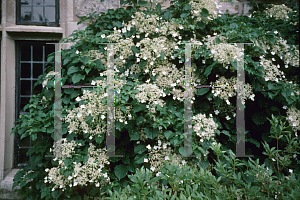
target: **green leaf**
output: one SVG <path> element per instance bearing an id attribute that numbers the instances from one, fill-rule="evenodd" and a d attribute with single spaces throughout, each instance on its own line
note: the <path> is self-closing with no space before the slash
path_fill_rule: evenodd
<path id="1" fill-rule="evenodd" d="M 135 146 L 134 149 L 135 154 L 137 154 L 139 151 L 139 154 L 143 153 L 146 149 L 146 146 L 144 145 L 140 145 L 142 144 Z M 143 151 L 141 153 L 141 150 L 145 150 Z"/>
<path id="2" fill-rule="evenodd" d="M 68 64 L 71 59 L 70 57 L 65 57 L 64 62 L 63 60 L 63 64 L 64 66 Z"/>
<path id="3" fill-rule="evenodd" d="M 69 104 L 70 102 L 70 96 L 65 96 L 62 100 L 64 104 Z"/>
<path id="4" fill-rule="evenodd" d="M 79 81 L 84 79 L 86 77 L 84 75 L 80 74 L 75 74 L 72 76 L 72 80 L 74 84 L 78 83 Z"/>
<path id="5" fill-rule="evenodd" d="M 164 17 L 167 21 L 168 20 L 172 18 L 172 14 L 168 9 L 168 11 L 164 13 Z"/>
<path id="6" fill-rule="evenodd" d="M 85 65 L 87 64 L 87 62 L 92 58 L 88 56 L 86 56 L 83 58 L 78 59 Z"/>
<path id="7" fill-rule="evenodd" d="M 136 120 L 138 126 L 139 125 L 144 122 L 144 120 L 143 116 L 139 116 Z"/>
<path id="8" fill-rule="evenodd" d="M 253 144 L 255 144 L 257 148 L 260 148 L 260 143 L 256 140 L 252 138 L 251 138 L 247 140 Z"/>
<path id="9" fill-rule="evenodd" d="M 185 153 L 184 147 L 180 147 L 179 149 L 179 153 L 183 156 L 185 156 Z M 193 152 L 192 147 L 191 150 L 190 148 L 191 152 L 187 152 L 187 154 L 186 152 L 187 156 L 192 154 Z"/>
<path id="10" fill-rule="evenodd" d="M 91 115 L 90 113 L 85 122 L 89 125 L 90 125 L 91 121 L 92 123 L 93 117 Z"/>
<path id="11" fill-rule="evenodd" d="M 137 157 L 134 158 L 134 160 L 136 164 L 140 164 L 144 163 L 144 158 L 148 157 L 147 156 L 143 154 L 139 154 L 135 156 Z"/>
<path id="12" fill-rule="evenodd" d="M 172 145 L 177 146 L 175 145 L 179 144 L 179 142 L 178 137 L 175 137 L 171 139 L 170 142 Z"/>
<path id="13" fill-rule="evenodd" d="M 98 144 L 101 144 L 104 138 L 104 135 L 101 135 L 101 137 L 97 135 L 95 135 L 95 139 Z"/>
<path id="14" fill-rule="evenodd" d="M 200 13 L 202 17 L 208 17 L 209 16 L 209 12 L 206 8 L 202 8 L 202 9 L 201 13 Z"/>
<path id="15" fill-rule="evenodd" d="M 165 55 L 164 52 L 161 52 L 160 55 L 161 60 L 164 60 Z"/>
<path id="16" fill-rule="evenodd" d="M 67 75 L 70 75 L 71 74 L 79 71 L 79 67 L 71 66 L 68 70 Z"/>
<path id="17" fill-rule="evenodd" d="M 199 163 L 200 167 L 204 169 L 204 170 L 208 168 L 209 166 L 209 161 L 208 160 L 204 160 L 202 159 Z"/>
<path id="18" fill-rule="evenodd" d="M 180 16 L 180 18 L 185 18 L 191 14 L 189 13 L 182 13 Z"/>
<path id="19" fill-rule="evenodd" d="M 234 23 L 231 23 L 229 27 L 233 29 L 237 29 L 238 28 L 238 24 Z"/>
<path id="20" fill-rule="evenodd" d="M 115 165 L 114 172 L 114 173 L 119 180 L 120 180 L 125 177 L 128 171 L 128 166 L 126 165 L 121 164 L 116 166 Z"/>
<path id="21" fill-rule="evenodd" d="M 174 135 L 175 134 L 171 131 L 166 131 L 165 130 L 164 135 L 167 139 L 168 140 L 170 140 L 168 139 Z"/>
<path id="22" fill-rule="evenodd" d="M 87 74 L 91 71 L 92 68 L 85 68 L 86 75 Z"/>
<path id="23" fill-rule="evenodd" d="M 206 94 L 209 90 L 209 88 L 200 88 L 199 90 L 198 88 L 197 95 L 201 95 L 199 96 Z"/>
<path id="24" fill-rule="evenodd" d="M 157 129 L 147 128 L 146 127 L 144 131 L 146 135 L 149 139 L 155 139 L 153 138 L 157 137 L 159 130 Z"/>
<path id="25" fill-rule="evenodd" d="M 140 134 L 135 128 L 129 131 L 130 141 L 134 140 L 138 140 L 140 137 L 139 133 Z"/>
<path id="26" fill-rule="evenodd" d="M 49 193 L 50 195 L 50 187 L 44 187 L 42 190 L 41 195 L 41 199 L 42 199 L 48 195 Z"/>
<path id="27" fill-rule="evenodd" d="M 207 67 L 204 73 L 204 74 L 207 78 L 209 74 L 210 74 L 213 67 L 214 66 L 219 62 L 217 61 L 215 61 L 215 62 L 211 64 L 211 65 Z"/>
<path id="28" fill-rule="evenodd" d="M 65 166 L 67 167 L 72 163 L 72 159 L 68 158 L 67 157 L 64 161 Z"/>
<path id="29" fill-rule="evenodd" d="M 144 106 L 141 104 L 137 105 L 136 107 L 136 105 L 134 106 L 133 111 L 136 113 L 144 109 Z"/>

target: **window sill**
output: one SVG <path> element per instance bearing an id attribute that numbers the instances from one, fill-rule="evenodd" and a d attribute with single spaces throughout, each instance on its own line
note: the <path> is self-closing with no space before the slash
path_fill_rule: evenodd
<path id="1" fill-rule="evenodd" d="M 36 32 L 53 33 L 63 33 L 63 29 L 60 27 L 50 27 L 38 26 L 22 25 L 15 25 L 17 26 L 12 26 L 6 27 L 6 31 L 9 32 Z"/>
<path id="2" fill-rule="evenodd" d="M 6 200 L 10 199 L 19 200 L 23 199 L 22 196 L 19 195 L 16 190 L 20 189 L 20 187 L 18 186 L 13 190 L 12 188 L 14 175 L 16 174 L 19 169 L 12 169 L 12 170 L 5 178 L 0 184 L 0 200 L 4 199 Z"/>

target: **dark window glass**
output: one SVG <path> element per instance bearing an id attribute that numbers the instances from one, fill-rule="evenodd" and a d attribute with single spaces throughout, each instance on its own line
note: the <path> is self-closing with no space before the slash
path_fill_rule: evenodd
<path id="1" fill-rule="evenodd" d="M 21 76 L 24 78 L 30 78 L 31 76 L 31 64 L 29 63 L 22 63 L 21 66 Z"/>
<path id="2" fill-rule="evenodd" d="M 17 18 L 16 16 L 17 21 L 16 24 L 19 25 L 38 25 L 55 26 L 59 26 L 59 0 L 17 0 Z"/>
<path id="3" fill-rule="evenodd" d="M 32 95 L 41 93 L 42 89 L 42 85 L 37 85 L 34 89 L 34 85 L 38 80 L 39 76 L 44 73 L 47 61 L 47 56 L 55 51 L 55 44 L 46 44 L 46 42 L 25 42 L 16 41 L 17 59 L 16 80 L 16 118 L 17 120 L 20 114 L 27 114 L 28 110 L 24 111 L 24 106 L 28 104 L 31 96 Z M 30 156 L 26 156 L 26 153 L 37 141 L 41 140 L 41 136 L 38 135 L 38 139 L 33 142 L 30 137 L 23 138 L 21 141 L 17 135 L 15 141 L 16 146 L 15 147 L 15 167 L 20 168 L 26 166 L 30 161 Z M 53 61 L 50 65 L 54 66 Z M 35 3 L 39 3 L 36 0 Z"/>

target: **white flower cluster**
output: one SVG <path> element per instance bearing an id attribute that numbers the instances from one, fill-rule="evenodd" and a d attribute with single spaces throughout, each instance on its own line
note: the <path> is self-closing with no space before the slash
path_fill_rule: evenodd
<path id="1" fill-rule="evenodd" d="M 67 139 L 65 138 L 63 138 L 58 141 L 54 143 L 53 148 L 53 153 L 57 158 L 59 154 L 60 156 L 60 157 L 64 158 L 68 157 L 72 157 L 73 153 L 75 153 L 75 147 L 80 146 L 80 144 L 77 144 L 75 141 L 67 142 Z"/>
<path id="2" fill-rule="evenodd" d="M 148 158 L 144 158 L 144 163 L 150 163 L 150 170 L 157 175 L 158 177 L 161 172 L 160 171 L 160 167 L 164 167 L 164 161 L 170 160 L 170 155 L 173 155 L 173 162 L 171 162 L 181 166 L 187 164 L 189 164 L 179 156 L 174 156 L 176 155 L 174 151 L 171 147 L 167 147 L 167 145 L 170 145 L 170 142 L 162 142 L 159 138 L 158 141 L 158 145 L 156 146 L 151 147 L 151 145 L 150 144 L 146 146 L 148 150 L 149 154 L 148 153 L 149 157 Z M 159 182 L 155 182 L 154 184 L 159 185 Z"/>
<path id="3" fill-rule="evenodd" d="M 90 182 L 95 183 L 97 187 L 110 183 L 110 180 L 106 173 L 103 175 L 102 170 L 104 167 L 104 163 L 109 164 L 106 154 L 106 149 L 100 149 L 94 150 L 95 146 L 91 144 L 88 150 L 88 161 L 83 165 L 80 163 L 73 162 L 73 166 L 71 163 L 74 172 L 67 177 L 61 172 L 61 169 L 67 169 L 64 162 L 64 158 L 61 157 L 53 159 L 59 161 L 58 167 L 54 167 L 50 169 L 44 170 L 49 173 L 45 178 L 45 183 L 49 182 L 54 184 L 52 191 L 58 188 L 62 188 L 63 192 L 67 187 L 74 187 L 78 185 L 81 186 L 87 186 L 87 183 Z M 64 148 L 71 145 L 68 144 L 68 142 L 64 142 L 63 145 Z M 105 179 L 101 178 L 104 177 Z"/>
<path id="4" fill-rule="evenodd" d="M 76 98 L 76 101 L 83 101 L 87 103 L 71 110 L 67 116 L 63 118 L 64 121 L 70 123 L 68 127 L 70 133 L 75 132 L 73 133 L 79 134 L 83 133 L 88 134 L 92 137 L 96 135 L 106 134 L 106 119 L 105 121 L 107 110 L 107 105 L 102 104 L 102 99 L 107 97 L 107 93 L 104 93 L 103 88 L 107 87 L 106 78 L 103 80 L 92 81 L 92 85 L 102 86 L 101 88 L 97 88 L 97 90 L 92 92 L 85 89 L 83 96 Z M 115 88 L 121 88 L 124 81 L 118 78 L 115 82 Z M 117 119 L 126 121 L 126 119 L 122 114 L 121 116 L 120 108 L 117 108 Z M 86 122 L 86 120 L 89 115 L 93 116 L 92 122 L 89 126 Z M 107 71 L 103 72 L 106 74 Z"/>
<path id="5" fill-rule="evenodd" d="M 243 49 L 238 48 L 236 44 L 230 44 L 226 43 L 225 37 L 216 35 L 212 37 L 208 35 L 208 36 L 203 39 L 204 40 L 207 47 L 211 52 L 212 54 L 209 56 L 214 59 L 214 61 L 218 60 L 219 63 L 222 63 L 225 68 L 228 69 L 228 66 L 226 66 L 230 64 L 230 60 L 231 62 L 235 60 L 240 61 L 242 56 L 244 55 L 243 50 Z M 216 38 L 219 38 L 221 42 L 222 43 L 217 43 L 215 42 Z M 232 66 L 230 69 L 235 70 Z"/>
<path id="6" fill-rule="evenodd" d="M 195 23 L 196 23 L 199 21 L 204 21 L 202 22 L 207 23 L 211 20 L 217 17 L 217 13 L 215 12 L 216 8 L 216 4 L 215 1 L 211 0 L 193 0 L 189 3 L 191 6 L 191 10 L 192 18 L 196 18 Z M 202 17 L 201 14 L 203 8 L 207 9 L 209 12 L 209 16 L 207 17 Z"/>
<path id="7" fill-rule="evenodd" d="M 218 124 L 215 123 L 212 117 L 206 118 L 206 115 L 204 114 L 199 114 L 195 116 L 193 116 L 193 128 L 197 135 L 201 138 L 200 140 L 202 143 L 204 139 L 210 140 L 209 139 L 215 140 L 214 136 L 216 135 L 214 134 L 218 127 Z"/>
<path id="8" fill-rule="evenodd" d="M 264 70 L 264 74 L 263 79 L 264 77 L 265 81 L 275 81 L 277 82 L 283 80 L 285 78 L 284 73 L 284 72 L 279 70 L 280 66 L 279 64 L 276 66 L 277 65 L 273 65 L 272 61 L 265 59 L 262 55 L 260 58 L 260 63 L 262 67 L 263 65 Z"/>
<path id="9" fill-rule="evenodd" d="M 277 54 L 281 57 L 279 58 L 283 60 L 285 64 L 285 68 L 288 68 L 289 63 L 290 65 L 295 67 L 299 67 L 299 51 L 296 46 L 297 45 L 287 45 L 287 41 L 280 37 L 275 37 L 277 40 L 276 44 L 271 46 L 270 51 L 272 55 Z M 294 52 L 295 55 L 294 55 L 289 52 Z"/>
<path id="10" fill-rule="evenodd" d="M 300 111 L 298 110 L 293 106 L 294 107 L 290 107 L 287 111 L 287 117 L 288 115 L 287 119 L 294 132 L 296 132 L 300 130 Z"/>
<path id="11" fill-rule="evenodd" d="M 159 104 L 162 108 L 165 104 L 165 102 L 159 98 L 162 96 L 164 97 L 167 95 L 162 91 L 164 90 L 159 89 L 159 87 L 153 84 L 145 84 L 138 85 L 137 88 L 140 92 L 141 93 L 135 94 L 135 98 L 140 102 L 142 103 L 146 103 L 149 102 L 149 104 Z"/>
<path id="12" fill-rule="evenodd" d="M 238 95 L 241 99 L 243 104 L 245 103 L 245 99 L 249 99 L 250 98 L 253 102 L 255 96 L 252 91 L 253 91 L 253 89 L 251 85 L 247 83 L 245 84 L 244 84 L 235 77 L 229 78 L 231 79 L 226 79 L 226 78 L 222 76 L 216 82 L 216 84 L 210 83 L 213 86 L 221 86 L 219 87 L 212 87 L 212 93 L 214 93 L 214 96 L 217 96 L 222 99 L 225 100 L 228 105 L 230 104 L 229 99 L 231 97 L 236 96 L 237 91 L 238 93 Z"/>
<path id="13" fill-rule="evenodd" d="M 47 89 L 47 83 L 49 79 L 54 79 L 54 77 L 46 78 L 53 75 L 57 75 L 58 73 L 59 72 L 50 71 L 46 76 L 44 81 L 43 82 L 42 86 L 43 86 L 44 89 L 46 87 Z"/>
<path id="14" fill-rule="evenodd" d="M 285 4 L 279 5 L 271 4 L 271 5 L 270 9 L 266 9 L 264 12 L 271 17 L 273 17 L 277 19 L 281 19 L 287 21 L 288 21 L 289 18 L 287 14 L 290 12 L 292 12 L 294 11 L 290 8 L 284 5 Z M 293 25 L 297 25 L 297 23 L 296 23 Z"/>

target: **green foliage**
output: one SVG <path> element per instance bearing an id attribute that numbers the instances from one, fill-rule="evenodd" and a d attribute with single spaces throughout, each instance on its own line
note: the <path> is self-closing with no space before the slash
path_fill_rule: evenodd
<path id="1" fill-rule="evenodd" d="M 246 148 L 246 154 L 255 154 L 255 159 L 249 158 L 237 159 L 230 149 L 235 149 L 236 141 L 236 129 L 235 120 L 226 120 L 226 116 L 233 112 L 222 99 L 210 93 L 210 88 L 198 89 L 193 111 L 194 114 L 202 113 L 208 115 L 214 113 L 216 106 L 221 113 L 212 117 L 219 126 L 215 136 L 218 144 L 214 145 L 212 141 L 193 141 L 193 155 L 198 155 L 198 158 L 187 158 L 186 166 L 179 166 L 165 160 L 159 176 L 155 177 L 144 160 L 148 158 L 147 144 L 156 145 L 158 137 L 163 137 L 178 155 L 183 155 L 184 132 L 184 103 L 173 100 L 170 96 L 163 97 L 166 103 L 164 107 L 157 105 L 155 114 L 151 114 L 147 111 L 146 104 L 139 103 L 135 97 L 139 92 L 135 87 L 149 78 L 154 81 L 154 76 L 146 77 L 141 73 L 128 75 L 127 83 L 120 88 L 120 93 L 115 92 L 115 107 L 125 112 L 128 105 L 132 105 L 131 118 L 126 125 L 116 120 L 116 155 L 123 155 L 124 157 L 109 157 L 110 164 L 104 166 L 112 183 L 98 189 L 93 182 L 84 187 L 69 187 L 65 190 L 52 190 L 53 185 L 43 182 L 46 175 L 45 169 L 57 166 L 58 162 L 44 155 L 51 155 L 50 149 L 54 141 L 54 84 L 53 77 L 48 77 L 48 82 L 41 94 L 32 97 L 29 104 L 24 107 L 29 115 L 21 115 L 11 133 L 20 134 L 21 139 L 31 136 L 34 141 L 38 134 L 44 137 L 27 152 L 32 155 L 30 164 L 16 174 L 14 180 L 14 187 L 18 185 L 22 188 L 19 192 L 27 198 L 36 199 L 81 199 L 85 193 L 93 197 L 104 196 L 108 199 L 251 199 L 271 199 L 277 195 L 278 199 L 299 199 L 300 190 L 299 177 L 299 161 L 292 158 L 299 152 L 299 140 L 291 134 L 292 130 L 290 126 L 285 127 L 286 118 L 279 120 L 280 116 L 286 116 L 286 111 L 280 108 L 284 105 L 288 106 L 297 105 L 298 95 L 290 95 L 297 90 L 284 82 L 266 82 L 261 75 L 264 69 L 258 61 L 259 56 L 264 55 L 269 60 L 272 56 L 260 48 L 245 44 L 245 80 L 250 82 L 257 101 L 246 101 L 246 133 L 245 140 L 251 148 Z M 166 10 L 161 10 L 159 3 L 155 8 L 144 11 L 147 15 L 156 14 L 164 20 L 173 21 L 188 27 L 178 32 L 183 36 L 182 41 L 186 41 L 193 37 L 191 33 L 194 31 L 198 40 L 209 34 L 217 33 L 227 37 L 230 42 L 244 42 L 255 41 L 266 35 L 268 42 L 275 44 L 274 29 L 287 40 L 289 45 L 300 43 L 296 34 L 297 27 L 283 21 L 278 22 L 265 15 L 254 17 L 222 15 L 208 23 L 198 22 L 191 18 L 191 7 L 188 0 L 178 0 Z M 93 80 L 105 80 L 99 73 L 105 72 L 105 67 L 100 59 L 93 60 L 87 53 L 91 50 L 105 51 L 106 43 L 110 42 L 106 37 L 102 39 L 101 34 L 112 34 L 114 27 L 122 28 L 140 7 L 145 5 L 144 1 L 131 0 L 126 2 L 135 5 L 124 9 L 109 10 L 100 16 L 93 13 L 81 18 L 90 25 L 83 31 L 75 31 L 63 41 L 78 41 L 69 49 L 62 50 L 62 83 L 66 85 L 90 85 Z M 217 62 L 207 56 L 211 53 L 204 44 L 193 52 L 192 58 L 199 68 L 196 74 L 208 84 L 216 79 L 216 74 L 228 77 L 235 76 L 236 70 L 232 73 Z M 72 171 L 73 162 L 88 162 L 87 147 L 91 141 L 99 148 L 105 147 L 106 140 L 104 135 L 89 139 L 87 134 L 83 136 L 73 133 L 68 133 L 68 124 L 63 124 L 63 136 L 69 141 L 75 141 L 82 144 L 80 155 L 63 160 L 67 168 L 62 170 L 65 176 L 69 176 Z M 84 104 L 75 100 L 84 90 L 70 88 L 62 90 L 63 118 L 74 108 Z M 179 45 L 174 55 L 176 67 L 180 68 L 179 60 L 184 60 L 184 45 Z M 288 80 L 297 80 L 295 66 L 283 70 Z M 119 69 L 121 73 L 131 68 L 136 58 L 131 55 L 124 64 L 124 69 Z M 89 125 L 93 125 L 93 117 L 89 114 L 84 121 Z M 123 38 L 128 38 L 135 34 L 133 29 L 123 34 Z M 211 13 L 206 9 L 202 9 L 201 16 L 206 17 Z M 37 85 L 42 83 L 46 73 L 39 77 Z M 140 127 L 144 129 L 145 139 L 141 139 Z M 54 61 L 54 54 L 50 54 L 47 63 Z M 134 46 L 130 48 L 134 54 L 140 51 Z M 238 69 L 235 61 L 230 63 L 233 69 Z M 53 66 L 49 66 L 45 72 L 53 71 Z M 165 56 L 162 52 L 159 59 L 164 60 Z M 146 65 L 146 61 L 139 64 L 141 68 Z M 293 173 L 289 175 L 289 169 L 293 169 Z M 141 35 L 139 42 L 146 37 Z M 158 133 L 161 127 L 163 129 L 162 134 Z M 291 30 L 288 36 L 286 30 Z M 206 100 L 213 97 L 213 101 Z M 226 107 L 222 112 L 221 107 Z M 205 64 L 199 64 L 204 60 Z M 284 62 L 280 59 L 279 64 Z"/>

